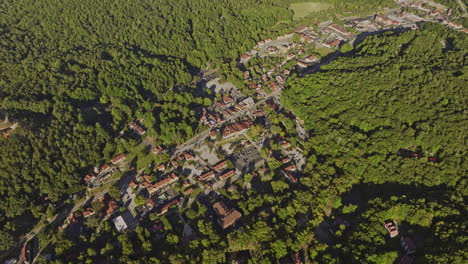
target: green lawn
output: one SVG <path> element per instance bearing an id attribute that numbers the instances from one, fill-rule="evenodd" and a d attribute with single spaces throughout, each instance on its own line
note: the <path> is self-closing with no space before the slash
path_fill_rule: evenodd
<path id="1" fill-rule="evenodd" d="M 325 3 L 309 2 L 303 2 L 301 3 L 292 3 L 289 8 L 294 12 L 294 16 L 293 18 L 294 20 L 298 20 L 311 14 L 315 12 L 316 12 L 328 9 L 333 5 Z"/>

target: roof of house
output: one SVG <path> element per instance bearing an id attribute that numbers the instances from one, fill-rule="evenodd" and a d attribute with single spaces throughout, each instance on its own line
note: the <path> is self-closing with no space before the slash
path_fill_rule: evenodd
<path id="1" fill-rule="evenodd" d="M 221 180 L 225 180 L 235 175 L 235 171 L 236 170 L 232 169 L 230 170 L 229 170 L 221 175 L 220 178 Z"/>
<path id="2" fill-rule="evenodd" d="M 219 171 L 226 168 L 228 164 L 227 165 L 227 160 L 224 160 L 220 162 L 213 166 L 213 169 L 217 171 Z"/>
<path id="3" fill-rule="evenodd" d="M 209 178 L 213 177 L 215 173 L 213 173 L 215 172 L 211 170 L 199 176 L 198 178 L 200 181 L 204 181 L 209 179 Z"/>
<path id="4" fill-rule="evenodd" d="M 116 164 L 122 161 L 126 158 L 126 154 L 122 153 L 115 157 L 111 160 L 112 164 Z"/>
<path id="5" fill-rule="evenodd" d="M 235 209 L 231 208 L 228 208 L 222 201 L 218 201 L 213 204 L 213 208 L 218 215 L 218 222 L 223 229 L 225 229 L 232 225 L 242 216 L 240 212 Z"/>

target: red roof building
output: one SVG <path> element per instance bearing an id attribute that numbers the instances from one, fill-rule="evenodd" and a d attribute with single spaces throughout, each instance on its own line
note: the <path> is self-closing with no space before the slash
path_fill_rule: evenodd
<path id="1" fill-rule="evenodd" d="M 223 182 L 224 181 L 231 177 L 235 175 L 235 171 L 236 170 L 233 169 L 229 170 L 221 175 L 220 178 Z"/>
<path id="2" fill-rule="evenodd" d="M 140 135 L 142 135 L 146 133 L 146 131 L 144 129 L 134 122 L 131 122 L 128 124 L 131 129 L 135 131 Z"/>
<path id="3" fill-rule="evenodd" d="M 171 200 L 165 204 L 160 208 L 158 209 L 158 213 L 160 214 L 164 214 L 168 211 L 171 206 L 178 205 L 180 201 L 180 199 L 179 198 L 175 198 Z"/>
<path id="4" fill-rule="evenodd" d="M 198 177 L 198 180 L 201 181 L 205 181 L 210 179 L 214 177 L 215 174 L 214 171 L 211 170 L 207 172 Z"/>
<path id="5" fill-rule="evenodd" d="M 214 170 L 219 172 L 220 171 L 226 168 L 227 168 L 228 163 L 227 162 L 225 159 L 224 161 L 222 161 L 213 166 L 213 168 Z"/>
<path id="6" fill-rule="evenodd" d="M 235 222 L 239 220 L 242 216 L 240 212 L 233 208 L 232 209 L 227 207 L 223 202 L 219 201 L 213 204 L 213 208 L 216 213 L 217 213 L 218 217 L 218 224 L 224 229 L 225 229 L 235 224 Z"/>
<path id="7" fill-rule="evenodd" d="M 111 163 L 115 165 L 125 160 L 126 158 L 126 154 L 122 153 L 123 154 L 120 154 L 112 159 L 111 162 Z"/>

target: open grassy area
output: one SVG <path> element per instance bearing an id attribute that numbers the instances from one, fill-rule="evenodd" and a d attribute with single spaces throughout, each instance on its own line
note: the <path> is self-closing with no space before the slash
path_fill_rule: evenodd
<path id="1" fill-rule="evenodd" d="M 316 12 L 328 9 L 329 8 L 333 6 L 330 4 L 325 3 L 309 2 L 304 2 L 300 3 L 292 3 L 289 8 L 294 12 L 293 20 L 298 20 L 311 14 L 315 12 Z"/>

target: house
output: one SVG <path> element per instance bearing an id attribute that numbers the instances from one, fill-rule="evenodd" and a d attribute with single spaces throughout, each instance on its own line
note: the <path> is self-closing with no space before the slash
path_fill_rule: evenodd
<path id="1" fill-rule="evenodd" d="M 263 97 L 267 95 L 264 89 L 257 89 L 256 91 L 257 97 Z"/>
<path id="2" fill-rule="evenodd" d="M 298 181 L 296 177 L 290 172 L 283 169 L 282 171 L 284 175 L 287 179 L 293 183 L 297 183 Z"/>
<path id="3" fill-rule="evenodd" d="M 233 176 L 236 174 L 234 169 L 231 169 L 224 173 L 220 176 L 220 180 L 224 181 Z"/>
<path id="4" fill-rule="evenodd" d="M 397 21 L 395 21 L 386 17 L 380 15 L 376 15 L 374 19 L 376 22 L 384 26 L 400 25 L 398 24 L 401 24 Z"/>
<path id="5" fill-rule="evenodd" d="M 305 26 L 301 26 L 295 30 L 296 33 L 300 33 L 306 30 L 306 27 Z"/>
<path id="6" fill-rule="evenodd" d="M 125 212 L 118 216 L 113 219 L 112 220 L 118 232 L 121 232 L 127 229 L 128 228 L 132 229 L 132 228 L 136 227 L 137 222 L 133 215 L 128 211 L 125 211 Z"/>
<path id="7" fill-rule="evenodd" d="M 392 220 L 387 220 L 384 222 L 384 226 L 385 228 L 388 232 L 391 238 L 392 238 L 398 235 L 398 227 L 396 223 Z"/>
<path id="8" fill-rule="evenodd" d="M 275 78 L 277 82 L 281 84 L 284 83 L 284 80 L 282 76 L 278 75 L 275 77 Z"/>
<path id="9" fill-rule="evenodd" d="M 190 160 L 194 160 L 194 156 L 189 152 L 184 152 L 183 155 L 185 159 L 185 160 L 189 161 Z"/>
<path id="10" fill-rule="evenodd" d="M 198 177 L 198 180 L 201 181 L 206 181 L 212 178 L 213 176 L 214 178 L 215 172 L 211 170 L 207 172 Z"/>
<path id="11" fill-rule="evenodd" d="M 278 84 L 276 82 L 272 82 L 268 84 L 269 89 L 274 92 L 277 91 L 278 87 Z"/>
<path id="12" fill-rule="evenodd" d="M 302 68 L 306 68 L 309 66 L 307 64 L 301 61 L 299 61 L 298 60 L 297 65 Z"/>
<path id="13" fill-rule="evenodd" d="M 86 218 L 90 216 L 95 214 L 94 210 L 91 208 L 87 208 L 86 211 L 85 210 L 82 214 L 84 218 Z"/>
<path id="14" fill-rule="evenodd" d="M 178 181 L 179 177 L 174 173 L 171 173 L 170 175 L 158 181 L 150 186 L 147 187 L 147 191 L 148 191 L 150 195 L 161 190 L 162 189 Z"/>
<path id="15" fill-rule="evenodd" d="M 123 154 L 120 154 L 112 159 L 111 162 L 114 166 L 115 165 L 125 160 L 126 159 L 126 155 L 122 153 Z"/>
<path id="16" fill-rule="evenodd" d="M 217 135 L 218 130 L 216 129 L 214 129 L 210 131 L 209 136 L 211 140 L 215 140 Z"/>
<path id="17" fill-rule="evenodd" d="M 218 172 L 222 170 L 226 169 L 228 164 L 226 160 L 224 160 L 213 166 L 213 169 Z"/>
<path id="18" fill-rule="evenodd" d="M 287 60 L 290 60 L 296 57 L 296 55 L 292 53 L 291 53 L 287 55 Z"/>
<path id="19" fill-rule="evenodd" d="M 180 202 L 180 198 L 177 197 L 169 201 L 163 205 L 159 208 L 157 210 L 158 214 L 164 214 L 168 211 L 171 206 L 178 205 Z"/>
<path id="20" fill-rule="evenodd" d="M 416 251 L 416 246 L 414 242 L 410 237 L 406 236 L 401 238 L 400 243 L 404 250 L 406 254 L 406 255 L 410 255 L 415 253 Z"/>
<path id="21" fill-rule="evenodd" d="M 333 24 L 328 27 L 330 28 L 336 32 L 346 37 L 351 37 L 352 35 L 352 34 L 343 28 L 337 25 L 337 24 Z"/>
<path id="22" fill-rule="evenodd" d="M 417 159 L 420 158 L 420 154 L 416 152 L 406 149 L 401 148 L 397 153 L 397 155 L 407 158 L 413 158 Z"/>
<path id="23" fill-rule="evenodd" d="M 179 165 L 176 160 L 172 160 L 171 163 L 171 165 L 175 168 L 177 168 Z"/>
<path id="24" fill-rule="evenodd" d="M 227 125 L 223 130 L 223 139 L 225 139 L 233 137 L 238 135 L 248 130 L 252 124 L 252 122 L 247 120 L 241 122 Z"/>
<path id="25" fill-rule="evenodd" d="M 164 148 L 158 145 L 159 146 L 156 146 L 151 149 L 152 153 L 157 154 L 158 154 L 164 151 Z"/>
<path id="26" fill-rule="evenodd" d="M 129 124 L 128 122 L 129 127 L 133 130 L 135 131 L 140 135 L 144 135 L 146 133 L 145 129 L 144 129 L 138 125 L 138 124 L 134 122 L 130 122 Z"/>
<path id="27" fill-rule="evenodd" d="M 129 184 L 130 188 L 135 189 L 137 186 L 136 182 L 132 180 L 132 181 L 129 182 Z"/>
<path id="28" fill-rule="evenodd" d="M 288 172 L 295 171 L 297 170 L 297 168 L 295 164 L 292 164 L 292 165 L 285 167 L 284 170 Z"/>
<path id="29" fill-rule="evenodd" d="M 327 42 L 326 42 L 322 44 L 324 47 L 331 48 L 338 48 L 340 44 L 340 40 L 335 40 Z"/>
<path id="30" fill-rule="evenodd" d="M 240 57 L 240 63 L 244 63 L 248 61 L 251 57 L 252 56 L 248 53 L 244 53 L 246 54 L 242 54 Z"/>
<path id="31" fill-rule="evenodd" d="M 110 169 L 110 167 L 107 163 L 105 164 L 102 166 L 101 165 L 100 171 L 101 173 L 106 172 Z"/>
<path id="32" fill-rule="evenodd" d="M 118 202 L 113 199 L 112 199 L 107 203 L 107 207 L 106 212 L 107 216 L 109 216 L 113 214 L 119 207 L 117 203 Z"/>
<path id="33" fill-rule="evenodd" d="M 160 164 L 156 167 L 158 171 L 165 171 L 166 167 L 165 168 L 165 164 Z"/>
<path id="34" fill-rule="evenodd" d="M 243 73 L 244 79 L 249 79 L 250 78 L 250 74 L 249 71 L 244 71 Z"/>
<path id="35" fill-rule="evenodd" d="M 309 63 L 314 63 L 319 61 L 318 57 L 311 55 L 303 59 L 304 62 Z"/>
<path id="36" fill-rule="evenodd" d="M 95 180 L 96 178 L 96 176 L 91 174 L 87 174 L 89 175 L 85 175 L 83 179 L 84 183 L 87 185 L 91 182 Z"/>
<path id="37" fill-rule="evenodd" d="M 457 29 L 459 29 L 463 28 L 463 25 L 456 23 L 450 20 L 444 20 L 443 23 L 450 27 Z"/>
<path id="38" fill-rule="evenodd" d="M 225 229 L 235 224 L 241 217 L 242 216 L 240 212 L 233 208 L 229 208 L 221 201 L 217 201 L 219 202 L 215 202 L 212 206 L 218 217 L 218 224 L 222 227 L 220 228 Z"/>

